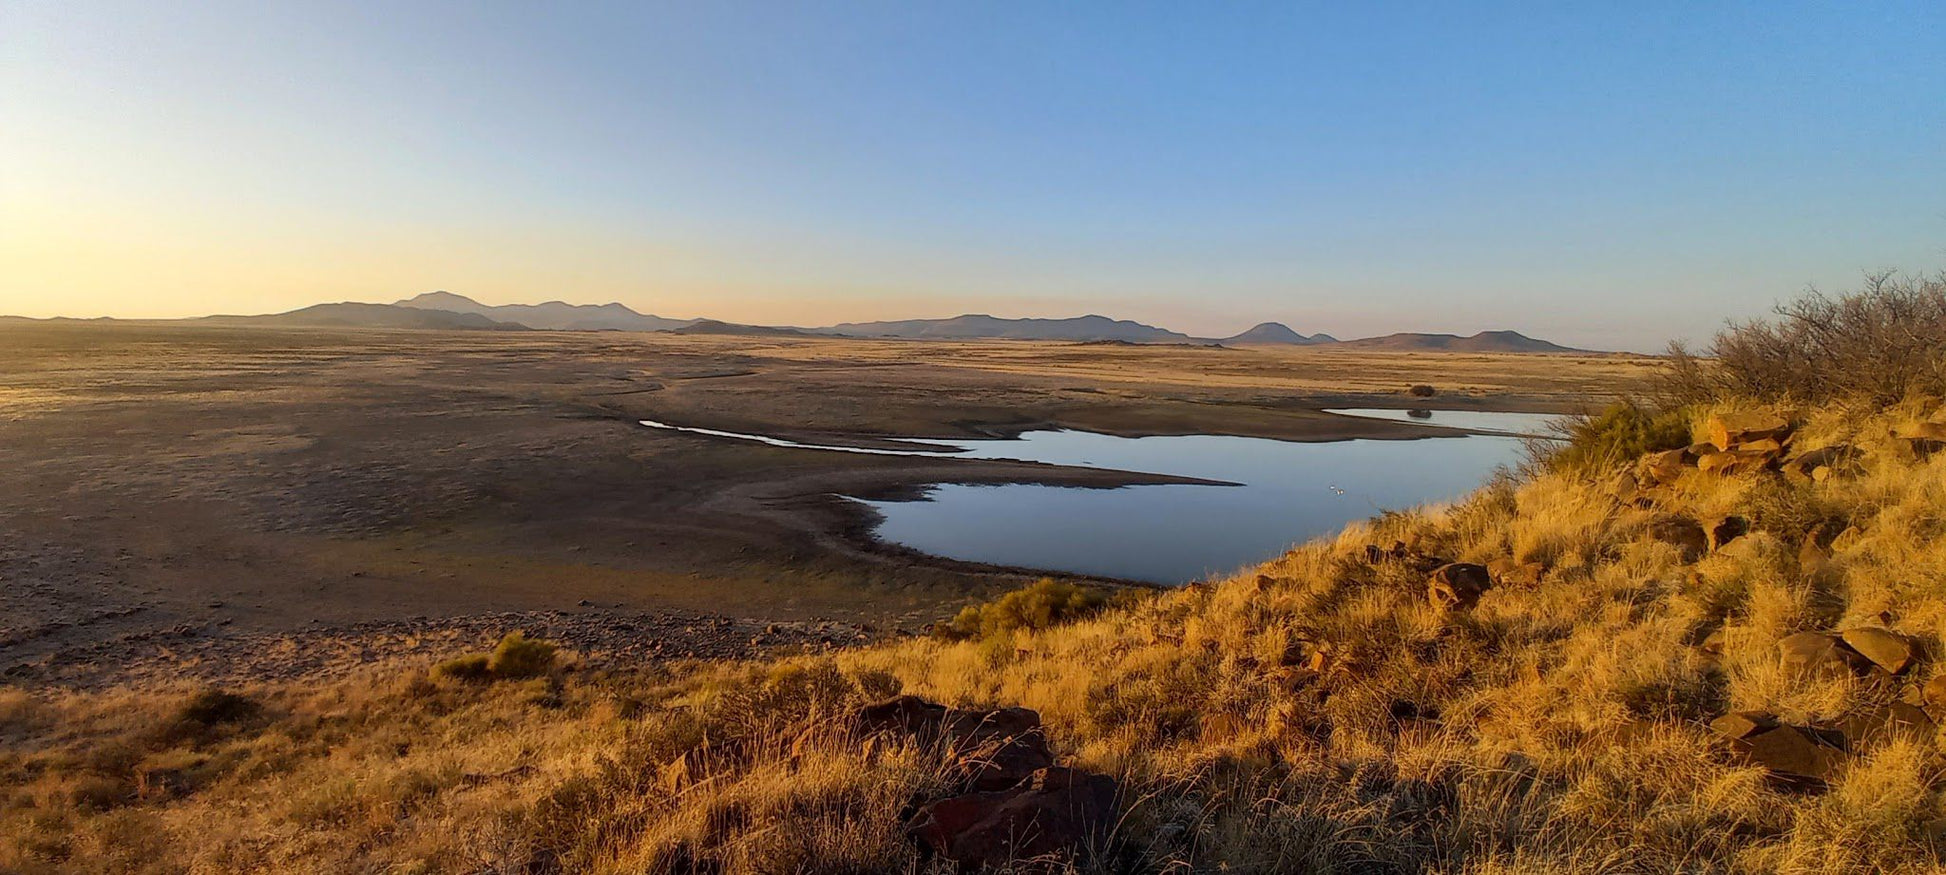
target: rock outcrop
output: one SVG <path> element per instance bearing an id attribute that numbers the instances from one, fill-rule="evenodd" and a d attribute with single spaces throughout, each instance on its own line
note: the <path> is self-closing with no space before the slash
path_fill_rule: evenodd
<path id="1" fill-rule="evenodd" d="M 952 795 L 926 803 L 906 822 L 906 831 L 926 854 L 968 869 L 997 867 L 1037 858 L 1081 860 L 1104 845 L 1116 816 L 1118 784 L 1108 776 L 1058 766 L 1046 742 L 1039 714 L 1027 708 L 954 709 L 907 694 L 860 708 L 845 719 L 807 729 L 793 749 L 799 756 L 810 743 L 917 744 L 926 755 L 938 757 Z"/>
<path id="2" fill-rule="evenodd" d="M 972 793 L 940 800 L 924 806 L 909 823 L 906 831 L 927 852 L 957 864 L 963 869 L 998 868 L 1033 860 L 1089 856 L 1106 844 L 1115 816 L 1119 786 L 1108 776 L 1059 767 L 1042 768 L 1014 787 L 996 791 Z"/>
<path id="3" fill-rule="evenodd" d="M 1464 610 L 1474 607 L 1483 593 L 1493 586 L 1493 577 L 1485 566 L 1469 563 L 1448 563 L 1437 568 L 1428 580 L 1428 597 L 1433 606 L 1450 609 Z"/>

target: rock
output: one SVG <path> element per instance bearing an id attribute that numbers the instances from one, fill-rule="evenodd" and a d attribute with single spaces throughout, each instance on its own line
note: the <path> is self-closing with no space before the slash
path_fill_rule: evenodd
<path id="1" fill-rule="evenodd" d="M 1732 451 L 1739 454 L 1760 454 L 1772 456 L 1781 456 L 1784 450 L 1783 444 L 1775 439 L 1765 439 L 1740 443 Z"/>
<path id="2" fill-rule="evenodd" d="M 1665 451 L 1646 454 L 1638 461 L 1635 472 L 1637 479 L 1648 484 L 1657 485 L 1667 484 L 1677 479 L 1686 468 L 1693 464 L 1696 458 L 1688 449 L 1674 449 Z"/>
<path id="3" fill-rule="evenodd" d="M 860 708 L 852 717 L 852 725 L 862 736 L 886 733 L 901 734 L 913 737 L 924 743 L 930 743 L 939 737 L 948 712 L 947 708 L 914 695 L 901 695 L 894 698 Z"/>
<path id="4" fill-rule="evenodd" d="M 947 773 L 952 783 L 968 791 L 979 792 L 1003 790 L 1015 787 L 1038 771 L 1055 765 L 1054 758 L 1040 731 L 1037 729 L 1018 736 L 975 743 L 969 747 L 958 748 Z"/>
<path id="5" fill-rule="evenodd" d="M 1748 762 L 1763 767 L 1788 788 L 1803 790 L 1821 791 L 1850 758 L 1842 746 L 1842 737 L 1797 726 L 1779 726 L 1744 737 L 1733 743 Z"/>
<path id="6" fill-rule="evenodd" d="M 1734 740 L 1744 740 L 1760 733 L 1775 729 L 1778 725 L 1776 718 L 1767 712 L 1751 711 L 1741 711 L 1726 714 L 1713 720 L 1710 725 L 1713 731 L 1726 738 Z"/>
<path id="7" fill-rule="evenodd" d="M 965 869 L 996 868 L 1027 859 L 1061 856 L 1086 857 L 1103 846 L 1115 821 L 1118 784 L 1110 777 L 1060 767 L 1036 770 L 1028 780 L 1009 790 L 970 793 L 925 805 L 908 823 L 907 832 L 928 855 L 936 855 Z"/>
<path id="8" fill-rule="evenodd" d="M 1031 733 L 1038 734 L 1042 725 L 1038 713 L 1028 708 L 1010 707 L 991 710 L 947 710 L 942 722 L 944 733 L 947 739 L 957 745 L 963 746 L 1019 737 Z"/>
<path id="9" fill-rule="evenodd" d="M 1677 547 L 1685 562 L 1693 562 L 1700 558 L 1710 547 L 1709 535 L 1700 524 L 1689 518 L 1677 516 L 1662 516 L 1653 521 L 1646 527 L 1649 538 Z"/>
<path id="10" fill-rule="evenodd" d="M 1935 724 L 1922 709 L 1906 702 L 1895 701 L 1887 705 L 1859 714 L 1850 715 L 1842 723 L 1841 728 L 1850 749 L 1859 750 L 1879 744 L 1900 733 L 1918 734 L 1929 737 L 1935 730 Z"/>
<path id="11" fill-rule="evenodd" d="M 1821 482 L 1835 476 L 1848 476 L 1858 472 L 1858 451 L 1850 445 L 1840 444 L 1806 451 L 1786 461 L 1781 468 L 1785 474 L 1796 479 L 1808 479 Z"/>
<path id="12" fill-rule="evenodd" d="M 1719 447 L 1727 450 L 1748 442 L 1771 440 L 1780 441 L 1790 433 L 1791 429 L 1787 421 L 1773 414 L 1753 411 L 1749 412 L 1717 414 L 1710 417 L 1706 427 L 1710 442 Z"/>
<path id="13" fill-rule="evenodd" d="M 1470 609 L 1476 604 L 1481 595 L 1493 585 L 1491 574 L 1485 566 L 1469 563 L 1449 563 L 1439 567 L 1431 574 L 1428 584 L 1428 599 L 1436 607 L 1458 609 Z"/>
<path id="14" fill-rule="evenodd" d="M 1863 626 L 1850 629 L 1843 632 L 1841 637 L 1844 644 L 1885 671 L 1895 675 L 1901 673 L 1912 664 L 1917 654 L 1915 645 L 1910 638 L 1880 627 Z"/>
<path id="15" fill-rule="evenodd" d="M 1486 567 L 1492 579 L 1496 584 L 1504 586 L 1533 586 L 1539 584 L 1547 569 L 1545 563 L 1535 562 L 1520 563 L 1512 557 L 1497 557 L 1489 562 Z"/>
<path id="16" fill-rule="evenodd" d="M 1698 470 L 1708 473 L 1725 476 L 1742 474 L 1762 470 L 1774 462 L 1777 457 L 1775 453 L 1761 452 L 1747 452 L 1740 450 L 1733 450 L 1707 454 L 1699 457 L 1697 464 Z"/>
<path id="17" fill-rule="evenodd" d="M 1841 530 L 1838 525 L 1828 522 L 1813 527 L 1805 536 L 1801 544 L 1798 558 L 1800 569 L 1808 574 L 1816 572 L 1832 560 L 1832 546 Z"/>
<path id="18" fill-rule="evenodd" d="M 1790 672 L 1820 676 L 1829 676 L 1855 672 L 1864 667 L 1867 661 L 1844 645 L 1839 637 L 1823 633 L 1806 631 L 1789 635 L 1779 641 L 1777 647 L 1783 667 Z"/>
<path id="19" fill-rule="evenodd" d="M 1712 553 L 1732 541 L 1749 533 L 1751 526 L 1749 520 L 1744 517 L 1735 515 L 1728 515 L 1717 518 L 1707 528 L 1708 548 Z"/>
<path id="20" fill-rule="evenodd" d="M 1639 494 L 1643 486 L 1643 481 L 1635 472 L 1625 470 L 1618 473 L 1610 487 L 1610 491 L 1621 501 L 1625 503 L 1632 502 Z"/>
<path id="21" fill-rule="evenodd" d="M 1931 679 L 1921 688 L 1920 695 L 1921 701 L 1929 708 L 1936 712 L 1946 712 L 1946 674 L 1942 674 Z"/>

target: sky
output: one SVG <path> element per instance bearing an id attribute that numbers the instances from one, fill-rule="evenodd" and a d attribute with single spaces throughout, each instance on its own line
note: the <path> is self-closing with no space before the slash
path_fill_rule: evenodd
<path id="1" fill-rule="evenodd" d="M 1055 317 L 1099 313 L 1217 337 L 1268 319 L 1339 336 L 1509 328 L 1582 347 L 1654 350 L 1670 338 L 1704 339 L 1728 318 L 1749 318 L 1805 288 L 1848 289 L 1867 271 L 1946 269 L 1946 3 L 934 3 L 127 3 L 0 0 L 0 314 L 150 317 L 276 312 L 328 300 L 391 301 L 440 288 L 492 303 L 617 301 L 657 315 L 796 325 L 964 314 Z"/>

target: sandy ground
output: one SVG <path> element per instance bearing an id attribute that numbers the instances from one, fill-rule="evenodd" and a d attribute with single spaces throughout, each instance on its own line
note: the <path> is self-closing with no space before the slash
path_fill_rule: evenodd
<path id="1" fill-rule="evenodd" d="M 453 333 L 255 329 L 121 323 L 0 326 L 0 676 L 15 684 L 80 684 L 310 670 L 395 656 L 433 657 L 511 627 L 553 628 L 593 653 L 729 656 L 757 647 L 906 632 L 1023 579 L 1019 573 L 924 557 L 872 542 L 865 513 L 834 494 L 895 495 L 929 482 L 1039 482 L 1108 486 L 1155 479 L 1006 462 L 881 457 L 776 448 L 641 428 L 639 418 L 829 442 L 1006 434 L 1053 425 L 1122 434 L 1219 433 L 1306 440 L 1423 435 L 1418 426 L 1322 415 L 1324 405 L 1415 406 L 1403 389 L 1420 381 L 1442 388 L 1437 406 L 1562 411 L 1638 387 L 1651 365 L 1632 357 L 1447 355 L 990 342 L 950 343 L 603 333 Z M 774 628 L 777 641 L 752 643 L 751 629 Z"/>

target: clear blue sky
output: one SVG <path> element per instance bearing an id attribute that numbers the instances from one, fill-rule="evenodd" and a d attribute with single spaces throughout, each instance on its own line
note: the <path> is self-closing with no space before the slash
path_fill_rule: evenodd
<path id="1" fill-rule="evenodd" d="M 613 300 L 666 315 L 796 324 L 978 312 L 1047 316 L 1099 312 L 1219 335 L 1268 318 L 1341 335 L 1508 327 L 1574 344 L 1641 349 L 1708 334 L 1724 317 L 1753 315 L 1810 283 L 1841 289 L 1872 268 L 1946 268 L 1946 3 L 1718 4 L 714 3 L 650 4 L 178 4 L 0 1 L 0 312 L 143 315 L 273 311 L 325 300 L 390 300 L 441 287 L 492 302 Z"/>

